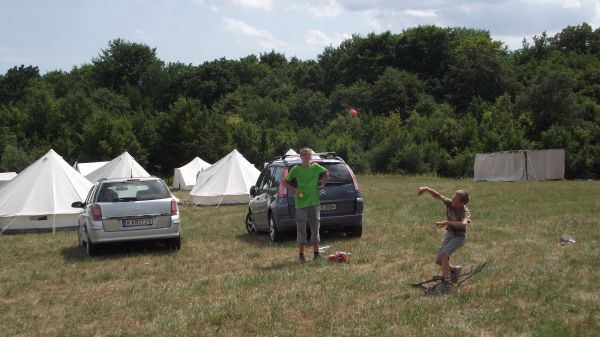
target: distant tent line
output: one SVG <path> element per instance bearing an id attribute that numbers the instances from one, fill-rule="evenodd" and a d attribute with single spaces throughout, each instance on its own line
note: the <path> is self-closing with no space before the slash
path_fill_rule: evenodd
<path id="1" fill-rule="evenodd" d="M 507 151 L 491 153 L 480 153 L 476 154 L 474 165 L 474 180 L 499 181 L 545 180 L 553 180 L 564 179 L 565 163 L 565 149 L 547 149 L 545 150 L 527 150 Z"/>
<path id="2" fill-rule="evenodd" d="M 73 201 L 84 201 L 94 182 L 102 178 L 150 177 L 150 175 L 127 151 L 108 162 L 75 163 L 72 167 L 59 155 L 53 149 L 19 173 L 9 172 L 0 173 L 0 233 L 5 234 L 20 232 L 53 231 L 77 226 L 81 209 L 71 208 Z M 212 166 L 197 157 L 192 162 L 192 185 L 185 188 L 195 189 L 192 199 L 203 205 L 249 202 L 249 187 L 255 183 L 260 172 L 241 155 L 236 149 Z M 184 184 L 188 183 L 189 174 L 184 177 Z M 196 181 L 202 181 L 206 186 L 199 186 Z"/>

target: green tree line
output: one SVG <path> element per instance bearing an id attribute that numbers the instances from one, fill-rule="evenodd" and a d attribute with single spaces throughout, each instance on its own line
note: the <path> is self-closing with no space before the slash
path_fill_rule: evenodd
<path id="1" fill-rule="evenodd" d="M 512 51 L 485 30 L 420 26 L 396 33 L 355 35 L 335 47 L 327 47 L 313 60 L 302 60 L 274 51 L 233 60 L 222 58 L 196 65 L 161 61 L 152 47 L 119 39 L 112 40 L 91 62 L 66 71 L 59 70 L 41 74 L 37 66 L 15 66 L 0 76 L 0 171 L 20 171 L 51 148 L 69 162 L 106 161 L 128 150 L 151 173 L 166 177 L 196 156 L 212 163 L 235 148 L 258 167 L 269 158 L 308 144 L 318 151 L 336 151 L 358 172 L 428 173 L 451 177 L 472 177 L 475 153 L 522 149 L 564 148 L 566 152 L 566 177 L 583 179 L 600 177 L 600 32 L 584 22 L 577 26 L 568 26 L 554 36 L 543 33 L 530 41 L 524 40 L 520 49 Z M 360 112 L 355 117 L 347 112 L 352 108 Z"/>

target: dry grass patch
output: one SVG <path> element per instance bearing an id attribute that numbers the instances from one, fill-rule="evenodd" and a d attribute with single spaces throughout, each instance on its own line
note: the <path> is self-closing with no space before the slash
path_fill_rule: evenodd
<path id="1" fill-rule="evenodd" d="M 591 336 L 600 331 L 600 306 L 597 293 L 600 246 L 600 211 L 594 197 L 600 190 L 600 182 L 486 183 L 425 177 L 377 175 L 358 177 L 365 200 L 364 233 L 361 239 L 350 239 L 338 234 L 322 235 L 323 245 L 332 245 L 329 254 L 339 250 L 353 253 L 349 263 L 331 263 L 325 260 L 298 265 L 294 239 L 272 245 L 266 235 L 251 237 L 245 233 L 244 220 L 247 206 L 194 207 L 187 204 L 181 207 L 183 239 L 182 250 L 174 252 L 156 245 L 108 248 L 99 257 L 89 258 L 77 247 L 75 232 L 0 236 L 0 315 L 3 319 L 0 336 L 375 336 Z M 473 215 L 468 241 L 453 259 L 468 267 L 487 260 L 496 262 L 450 296 L 426 297 L 408 284 L 440 273 L 433 261 L 443 233 L 433 225 L 445 216 L 440 202 L 426 196 L 416 197 L 417 187 L 428 185 L 447 195 L 462 187 L 470 192 L 472 201 L 469 205 Z M 570 234 L 578 241 L 574 246 L 557 245 L 561 234 Z M 189 195 L 176 191 L 178 198 L 189 201 Z"/>

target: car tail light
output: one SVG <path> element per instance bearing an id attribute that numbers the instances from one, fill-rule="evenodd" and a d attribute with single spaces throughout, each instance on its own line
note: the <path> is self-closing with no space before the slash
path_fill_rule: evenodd
<path id="1" fill-rule="evenodd" d="M 345 163 L 346 167 L 350 173 L 351 177 L 352 177 L 353 183 L 355 187 L 355 191 L 358 197 L 359 195 L 360 197 L 360 189 L 354 173 L 352 169 L 346 164 Z"/>
<path id="2" fill-rule="evenodd" d="M 172 199 L 171 204 L 171 216 L 176 215 L 178 214 L 178 210 L 177 203 L 175 199 Z"/>
<path id="3" fill-rule="evenodd" d="M 95 221 L 101 221 L 102 219 L 102 215 L 101 208 L 99 204 L 94 204 L 91 206 L 92 220 Z"/>
<path id="4" fill-rule="evenodd" d="M 283 181 L 287 175 L 288 171 L 288 167 L 284 167 L 282 177 L 281 176 L 282 181 L 279 186 L 278 188 L 277 195 L 278 198 L 287 198 L 288 194 L 288 189 L 283 185 Z"/>

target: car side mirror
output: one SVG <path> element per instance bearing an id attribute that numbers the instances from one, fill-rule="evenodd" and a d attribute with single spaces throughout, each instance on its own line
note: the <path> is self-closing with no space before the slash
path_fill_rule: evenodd
<path id="1" fill-rule="evenodd" d="M 71 205 L 72 208 L 83 208 L 84 206 L 84 204 L 80 201 L 75 201 L 77 202 L 73 202 Z"/>
<path id="2" fill-rule="evenodd" d="M 251 186 L 250 190 L 249 192 L 252 197 L 255 197 L 257 193 L 257 189 L 258 190 L 256 186 Z"/>

